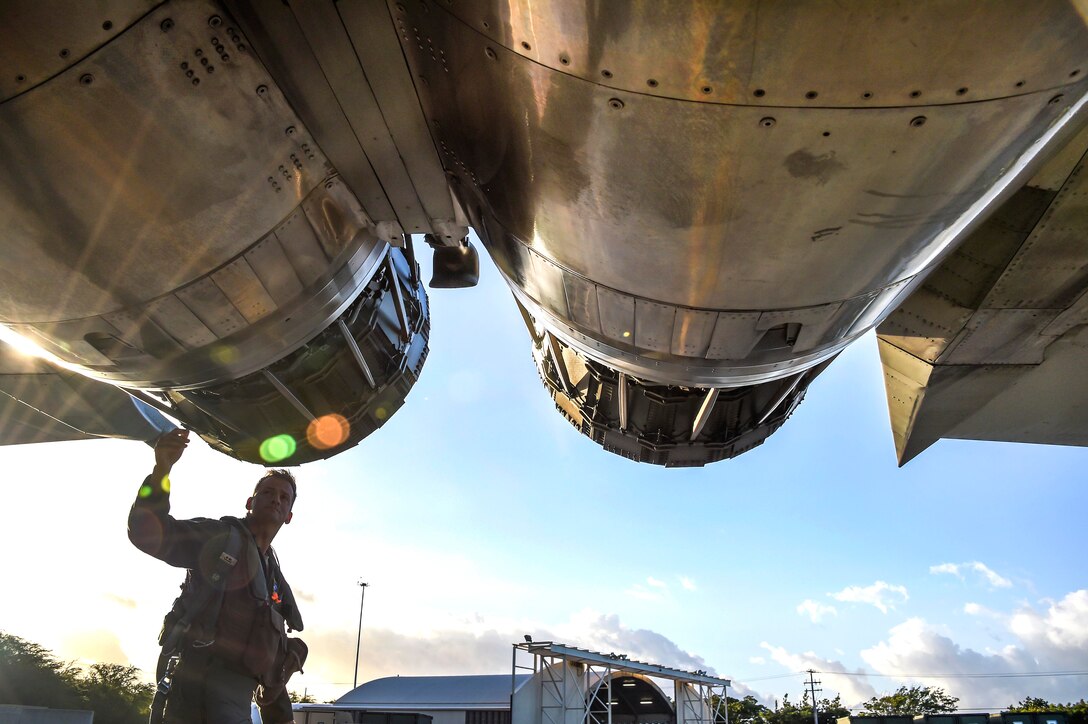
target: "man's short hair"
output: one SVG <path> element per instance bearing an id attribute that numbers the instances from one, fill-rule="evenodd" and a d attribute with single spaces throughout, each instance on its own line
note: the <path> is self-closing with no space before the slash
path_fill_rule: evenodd
<path id="1" fill-rule="evenodd" d="M 297 488 L 296 481 L 292 473 L 287 469 L 268 469 L 262 477 L 257 482 L 254 489 L 255 493 L 260 484 L 266 480 L 273 478 L 279 478 L 285 480 L 289 483 L 292 490 L 292 507 L 297 498 Z"/>

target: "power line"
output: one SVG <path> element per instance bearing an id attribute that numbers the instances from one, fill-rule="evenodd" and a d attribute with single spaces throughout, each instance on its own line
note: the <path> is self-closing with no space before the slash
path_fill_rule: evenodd
<path id="1" fill-rule="evenodd" d="M 754 682 L 771 680 L 789 678 L 794 678 L 799 673 L 804 673 L 802 672 L 792 672 L 790 673 L 753 678 L 749 677 L 734 677 L 733 681 L 742 682 Z"/>
<path id="2" fill-rule="evenodd" d="M 970 678 L 982 679 L 993 678 L 1038 678 L 1055 677 L 1088 676 L 1088 671 L 1025 672 L 1001 673 L 982 673 L 978 674 L 960 673 L 934 674 L 886 674 L 859 672 L 814 671 L 819 674 L 854 677 L 895 678 L 903 679 L 912 678 Z"/>
<path id="3" fill-rule="evenodd" d="M 813 670 L 817 674 L 852 677 L 895 678 L 905 679 L 910 678 L 1033 678 L 1088 676 L 1088 671 L 1021 672 L 999 673 L 980 673 L 976 674 L 962 673 L 932 674 L 887 674 L 864 672 L 845 672 Z M 780 679 L 792 678 L 800 674 L 807 674 L 807 670 L 760 677 L 732 677 L 735 682 L 742 683 L 757 682 Z"/>

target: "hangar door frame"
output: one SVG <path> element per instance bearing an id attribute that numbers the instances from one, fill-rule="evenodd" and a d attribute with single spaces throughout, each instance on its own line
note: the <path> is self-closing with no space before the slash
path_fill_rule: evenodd
<path id="1" fill-rule="evenodd" d="M 691 672 L 629 659 L 627 655 L 612 653 L 606 654 L 550 642 L 527 642 L 513 644 L 511 706 L 512 724 L 612 724 L 612 683 L 616 674 L 639 674 L 650 678 L 672 680 L 674 685 L 675 724 L 716 724 L 719 716 L 728 724 L 727 691 L 731 681 L 709 675 L 704 671 Z M 518 689 L 516 676 L 530 672 L 532 685 L 539 686 L 538 716 L 531 722 L 512 721 L 515 714 L 514 697 Z M 599 720 L 592 714 L 595 708 L 608 712 L 605 720 Z"/>

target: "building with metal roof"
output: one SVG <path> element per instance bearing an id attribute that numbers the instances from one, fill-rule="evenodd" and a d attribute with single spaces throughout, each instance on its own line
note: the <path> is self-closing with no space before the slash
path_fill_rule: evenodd
<path id="1" fill-rule="evenodd" d="M 729 682 L 700 671 L 691 672 L 634 660 L 623 654 L 596 652 L 560 644 L 532 641 L 515 645 L 511 674 L 454 676 L 390 677 L 367 682 L 343 695 L 332 707 L 298 707 L 295 724 L 714 724 L 719 712 L 714 709 L 724 698 Z"/>
<path id="2" fill-rule="evenodd" d="M 493 675 L 387 677 L 367 682 L 342 696 L 336 703 L 337 708 L 360 711 L 425 714 L 431 716 L 434 724 L 509 724 L 512 694 L 531 680 L 530 674 L 499 674 Z"/>

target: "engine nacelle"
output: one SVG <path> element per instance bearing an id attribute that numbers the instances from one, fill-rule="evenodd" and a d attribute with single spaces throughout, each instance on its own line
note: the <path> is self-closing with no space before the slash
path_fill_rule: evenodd
<path id="1" fill-rule="evenodd" d="M 537 362 L 558 406 L 584 432 L 614 452 L 665 464 L 698 464 L 739 452 L 777 426 L 765 408 L 789 390 L 774 411 L 791 410 L 811 377 L 847 346 L 888 317 L 991 211 L 1025 182 L 1041 159 L 1083 123 L 1088 99 L 1082 63 L 1088 52 L 1088 34 L 1073 2 L 994 0 L 981 13 L 975 2 L 880 4 L 866 2 L 719 3 L 714 0 L 628 4 L 613 8 L 578 0 L 444 3 L 389 3 L 424 106 L 457 196 L 529 320 L 534 339 L 548 335 L 555 350 Z M 617 399 L 626 388 L 628 425 L 618 424 Z M 573 377 L 561 383 L 552 366 L 565 357 Z"/>
<path id="2" fill-rule="evenodd" d="M 401 406 L 420 373 L 428 352 L 429 320 L 426 295 L 420 280 L 398 249 L 390 249 L 389 261 L 377 272 L 350 307 L 328 327 L 297 350 L 257 372 L 222 383 L 161 393 L 176 416 L 218 450 L 241 460 L 263 464 L 299 464 L 332 456 L 355 445 L 382 425 Z"/>
<path id="3" fill-rule="evenodd" d="M 0 79 L 0 133 L 8 153 L 0 169 L 0 209 L 4 263 L 0 268 L 0 317 L 11 330 L 85 376 L 122 387 L 192 427 L 217 448 L 240 459 L 267 464 L 293 464 L 329 456 L 368 435 L 400 407 L 426 358 L 429 323 L 427 301 L 414 260 L 398 247 L 408 242 L 385 197 L 359 179 L 357 164 L 338 169 L 235 22 L 217 3 L 195 1 L 148 7 L 139 0 L 122 0 L 107 7 L 80 5 L 63 14 L 49 4 L 17 3 L 3 10 L 5 46 L 17 67 Z M 52 48 L 64 36 L 64 52 Z"/>

